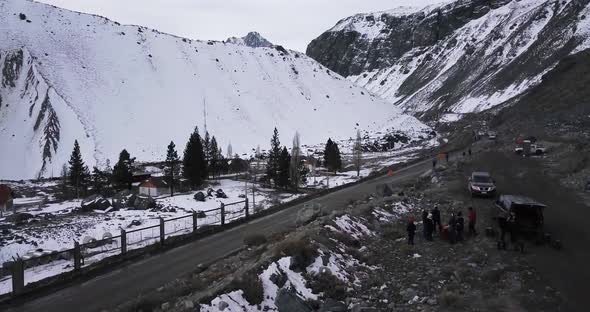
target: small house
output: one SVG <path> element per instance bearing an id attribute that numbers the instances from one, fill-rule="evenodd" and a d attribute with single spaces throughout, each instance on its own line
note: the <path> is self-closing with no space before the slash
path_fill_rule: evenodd
<path id="1" fill-rule="evenodd" d="M 142 195 L 155 197 L 165 195 L 170 195 L 170 188 L 169 184 L 165 181 L 163 177 L 152 177 L 140 183 L 139 188 L 139 194 Z"/>

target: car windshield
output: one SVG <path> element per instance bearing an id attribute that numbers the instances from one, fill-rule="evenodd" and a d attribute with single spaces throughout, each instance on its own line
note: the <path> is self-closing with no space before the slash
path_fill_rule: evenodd
<path id="1" fill-rule="evenodd" d="M 492 183 L 492 181 L 491 177 L 487 176 L 486 176 L 477 175 L 473 176 L 473 182 L 480 183 Z"/>

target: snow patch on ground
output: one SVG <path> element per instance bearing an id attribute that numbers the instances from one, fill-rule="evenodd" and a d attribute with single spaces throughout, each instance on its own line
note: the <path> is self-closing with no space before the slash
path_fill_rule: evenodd
<path id="1" fill-rule="evenodd" d="M 261 306 L 266 311 L 279 311 L 275 304 L 275 300 L 278 294 L 279 287 L 271 281 L 271 276 L 284 274 L 287 278 L 287 283 L 282 287 L 294 290 L 299 297 L 305 300 L 307 299 L 316 300 L 318 296 L 306 287 L 306 281 L 304 277 L 301 273 L 295 272 L 289 269 L 291 261 L 291 257 L 284 257 L 275 262 L 271 263 L 259 276 L 263 285 L 264 299 L 260 306 L 252 305 L 244 298 L 242 290 L 238 290 L 225 294 L 223 294 L 213 299 L 209 305 L 205 304 L 200 305 L 201 311 L 208 312 L 216 312 L 220 311 L 219 305 L 223 302 L 228 304 L 227 308 L 222 311 L 232 312 L 253 311 L 259 311 Z"/>
<path id="2" fill-rule="evenodd" d="M 338 228 L 335 228 L 331 226 L 327 227 L 327 228 L 348 234 L 356 239 L 358 239 L 364 236 L 372 236 L 376 234 L 372 231 L 360 221 L 355 220 L 348 215 L 344 215 L 335 219 L 334 222 Z"/>

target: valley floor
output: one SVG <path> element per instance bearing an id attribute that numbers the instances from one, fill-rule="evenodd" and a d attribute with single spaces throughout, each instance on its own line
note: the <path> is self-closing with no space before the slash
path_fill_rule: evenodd
<path id="1" fill-rule="evenodd" d="M 199 304 L 202 311 L 237 311 L 262 309 L 268 311 L 458 311 L 585 311 L 589 303 L 584 291 L 590 272 L 585 265 L 590 259 L 586 246 L 590 234 L 585 222 L 589 204 L 548 176 L 545 170 L 546 159 L 523 158 L 501 150 L 494 143 L 480 142 L 474 148 L 474 157 L 457 155 L 451 164 L 440 164 L 436 171 L 428 171 L 420 177 L 395 186 L 393 196 L 384 196 L 377 191 L 367 193 L 346 205 L 326 210 L 307 225 L 299 226 L 295 231 L 265 238 L 247 236 L 244 241 L 251 244 L 249 249 L 158 289 L 150 299 L 139 298 L 119 307 L 121 311 L 152 307 L 159 311 L 191 311 Z M 546 230 L 564 243 L 562 250 L 524 240 L 524 252 L 517 251 L 510 243 L 506 251 L 497 249 L 497 237 L 486 236 L 485 229 L 491 227 L 498 230 L 493 199 L 472 198 L 466 189 L 466 178 L 471 171 L 491 171 L 497 181 L 500 193 L 530 196 L 548 205 L 545 216 Z M 423 209 L 431 210 L 435 204 L 441 208 L 443 223 L 448 221 L 451 212 L 467 214 L 467 207 L 474 207 L 478 214 L 477 235 L 453 245 L 436 234 L 432 243 L 422 238 L 422 224 L 418 223 L 415 246 L 408 246 L 405 232 L 406 220 L 412 215 L 418 220 Z"/>
<path id="2" fill-rule="evenodd" d="M 363 167 L 358 178 L 355 170 L 341 172 L 335 175 L 323 172 L 315 176 L 309 176 L 302 192 L 296 194 L 273 189 L 257 184 L 255 197 L 252 192 L 252 183 L 230 177 L 211 182 L 214 189 L 223 189 L 228 198 L 224 199 L 212 197 L 203 202 L 194 201 L 195 191 L 177 194 L 173 197 L 165 196 L 156 198 L 158 208 L 146 210 L 138 210 L 131 208 L 105 212 L 101 211 L 82 213 L 78 211 L 82 200 L 56 201 L 53 193 L 59 188 L 58 182 L 46 182 L 36 183 L 31 181 L 13 184 L 27 197 L 17 199 L 22 202 L 48 199 L 53 203 L 43 204 L 18 211 L 30 214 L 32 218 L 14 225 L 10 217 L 0 218 L 0 226 L 3 234 L 0 240 L 0 264 L 10 261 L 15 257 L 36 254 L 36 250 L 57 251 L 73 248 L 74 240 L 82 243 L 90 239 L 100 239 L 109 233 L 116 237 L 122 228 L 129 231 L 159 224 L 160 218 L 169 219 L 190 215 L 194 211 L 206 211 L 220 207 L 221 203 L 225 204 L 243 201 L 247 194 L 250 205 L 251 213 L 293 200 L 317 189 L 331 188 L 356 181 L 376 170 L 415 158 L 423 146 L 408 146 L 389 152 L 364 154 Z M 25 285 L 55 275 L 73 270 L 73 262 L 65 259 L 32 267 L 25 270 Z M 159 242 L 159 228 L 128 234 L 128 250 L 144 247 Z M 85 257 L 83 265 L 87 266 L 103 259 L 120 253 L 120 239 L 114 239 L 111 243 L 91 250 L 95 255 Z M 166 237 L 191 233 L 193 224 L 191 218 L 183 218 L 166 225 Z M 198 227 L 220 224 L 219 211 L 213 211 L 198 219 Z M 11 292 L 12 288 L 10 275 L 0 276 L 0 294 Z M 244 204 L 227 206 L 227 212 L 241 213 Z M 255 201 L 256 207 L 251 209 Z M 428 143 L 433 145 L 435 140 Z M 201 190 L 206 194 L 206 189 Z"/>

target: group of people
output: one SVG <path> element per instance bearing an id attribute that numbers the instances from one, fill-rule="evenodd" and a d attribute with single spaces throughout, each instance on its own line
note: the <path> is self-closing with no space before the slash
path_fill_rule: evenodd
<path id="1" fill-rule="evenodd" d="M 424 239 L 428 241 L 433 241 L 433 233 L 438 230 L 439 235 L 442 239 L 446 239 L 453 244 L 464 240 L 464 229 L 465 221 L 462 212 L 458 212 L 456 215 L 453 211 L 447 224 L 443 227 L 441 220 L 441 214 L 437 205 L 429 213 L 426 209 L 422 213 L 422 222 Z M 473 207 L 468 207 L 468 234 L 472 236 L 478 235 L 475 229 L 476 221 L 476 213 Z M 414 217 L 411 216 L 407 224 L 408 242 L 409 245 L 414 245 L 414 239 L 417 228 Z"/>

